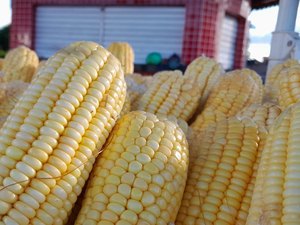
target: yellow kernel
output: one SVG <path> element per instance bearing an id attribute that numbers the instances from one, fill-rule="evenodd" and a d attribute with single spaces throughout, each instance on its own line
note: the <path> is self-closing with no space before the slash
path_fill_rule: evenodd
<path id="1" fill-rule="evenodd" d="M 89 210 L 87 213 L 86 217 L 88 218 L 86 219 L 96 220 L 94 221 L 99 221 L 100 219 L 100 212 L 96 210 Z"/>
<path id="2" fill-rule="evenodd" d="M 90 220 L 85 220 L 83 225 L 114 225 L 114 223 L 109 221 L 101 221 L 97 223 L 96 221 L 91 222 Z"/>
<path id="3" fill-rule="evenodd" d="M 157 185 L 153 183 L 152 182 L 149 186 L 148 190 L 155 196 L 158 197 L 161 195 L 161 188 Z"/>
<path id="4" fill-rule="evenodd" d="M 115 224 L 118 225 L 132 225 L 132 224 L 125 220 L 120 220 Z"/>
<path id="5" fill-rule="evenodd" d="M 127 205 L 127 207 L 130 211 L 131 210 L 137 214 L 138 214 L 143 211 L 143 204 L 142 206 L 141 202 L 137 201 L 138 200 L 129 199 Z"/>
<path id="6" fill-rule="evenodd" d="M 127 170 L 128 166 L 128 162 L 122 158 L 120 158 L 116 160 L 115 165 L 120 167 L 126 170 Z"/>
<path id="7" fill-rule="evenodd" d="M 145 192 L 144 192 L 141 202 L 142 203 L 144 207 L 150 206 L 150 205 L 154 204 L 155 201 L 155 197 L 151 192 L 147 191 Z"/>
<path id="8" fill-rule="evenodd" d="M 155 184 L 160 185 L 158 186 L 163 187 L 165 183 L 164 177 L 162 175 L 158 174 L 154 174 L 152 177 L 152 182 Z"/>
<path id="9" fill-rule="evenodd" d="M 156 218 L 152 213 L 147 211 L 144 211 L 138 216 L 148 222 L 150 224 L 156 224 Z"/>
<path id="10" fill-rule="evenodd" d="M 148 172 L 144 171 L 140 171 L 137 175 L 137 177 L 141 178 L 146 182 L 149 184 L 150 183 L 151 183 L 152 178 L 150 174 Z"/>
<path id="11" fill-rule="evenodd" d="M 121 217 L 120 218 L 129 222 L 132 224 L 136 224 L 138 220 L 138 217 L 136 213 L 131 210 L 125 210 L 121 215 Z"/>
<path id="12" fill-rule="evenodd" d="M 150 156 L 144 153 L 139 153 L 136 157 L 139 162 L 143 164 L 149 163 L 151 160 Z"/>
<path id="13" fill-rule="evenodd" d="M 119 185 L 120 183 L 121 182 L 119 177 L 115 175 L 110 175 L 106 177 L 105 182 L 106 183 L 108 184 Z"/>
<path id="14" fill-rule="evenodd" d="M 144 180 L 141 178 L 136 178 L 134 182 L 133 187 L 141 189 L 142 191 L 146 191 L 148 189 L 148 185 L 145 180 Z"/>
<path id="15" fill-rule="evenodd" d="M 157 151 L 159 147 L 160 146 L 158 142 L 153 140 L 149 140 L 148 139 L 147 144 L 152 150 Z"/>
<path id="16" fill-rule="evenodd" d="M 143 146 L 141 150 L 141 152 L 145 153 L 147 155 L 152 158 L 154 156 L 155 152 L 150 146 Z"/>
<path id="17" fill-rule="evenodd" d="M 130 196 L 131 191 L 131 187 L 127 184 L 120 184 L 118 187 L 118 192 L 124 196 L 125 198 L 129 198 Z"/>
<path id="18" fill-rule="evenodd" d="M 146 139 L 142 137 L 138 137 L 137 139 L 136 137 L 135 144 L 140 147 L 147 145 L 146 144 Z"/>
<path id="19" fill-rule="evenodd" d="M 101 216 L 101 220 L 105 220 L 110 221 L 114 223 L 116 223 L 118 221 L 118 217 L 116 213 L 115 215 L 115 213 L 111 211 L 105 210 L 106 211 L 102 212 Z"/>
<path id="20" fill-rule="evenodd" d="M 142 199 L 143 191 L 138 188 L 132 188 L 131 193 L 131 198 L 135 200 L 139 200 L 138 201 Z"/>
<path id="21" fill-rule="evenodd" d="M 113 195 L 113 194 L 117 192 L 117 186 L 112 184 L 106 184 L 103 188 L 103 192 L 109 197 Z"/>
<path id="22" fill-rule="evenodd" d="M 140 162 L 136 161 L 131 161 L 129 164 L 129 169 L 128 167 L 129 172 L 136 174 L 140 172 L 142 169 L 142 164 Z"/>
<path id="23" fill-rule="evenodd" d="M 129 185 L 132 185 L 135 179 L 135 175 L 132 173 L 126 172 L 128 173 L 123 174 L 121 178 L 121 182 Z"/>
<path id="24" fill-rule="evenodd" d="M 122 175 L 126 173 L 126 172 L 123 168 L 119 167 L 113 167 L 111 170 L 111 174 L 121 177 Z"/>
<path id="25" fill-rule="evenodd" d="M 120 193 L 116 193 L 112 195 L 109 200 L 111 201 L 109 202 L 120 204 L 118 205 L 126 206 L 127 202 L 127 198 L 120 194 Z"/>
<path id="26" fill-rule="evenodd" d="M 146 127 L 142 127 L 139 132 L 141 136 L 147 138 L 151 133 L 152 132 L 150 128 Z"/>
<path id="27" fill-rule="evenodd" d="M 125 209 L 125 207 L 119 204 L 115 203 L 110 203 L 107 205 L 107 209 L 111 210 L 112 211 L 118 215 L 122 215 L 121 214 Z"/>
<path id="28" fill-rule="evenodd" d="M 152 175 L 160 173 L 159 172 L 159 170 L 156 165 L 151 162 L 144 165 L 144 170 L 148 172 Z"/>
<path id="29" fill-rule="evenodd" d="M 127 147 L 126 150 L 127 151 L 135 155 L 139 153 L 140 153 L 140 148 L 136 145 L 131 145 Z"/>
<path id="30" fill-rule="evenodd" d="M 130 162 L 136 159 L 135 158 L 135 157 L 132 153 L 128 152 L 123 152 L 121 155 L 122 158 L 128 162 Z"/>

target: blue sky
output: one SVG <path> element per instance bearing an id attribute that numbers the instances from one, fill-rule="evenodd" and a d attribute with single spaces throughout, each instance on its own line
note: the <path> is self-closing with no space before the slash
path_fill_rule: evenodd
<path id="1" fill-rule="evenodd" d="M 274 30 L 276 25 L 276 21 L 278 12 L 278 5 L 273 7 L 269 7 L 264 9 L 256 10 L 252 11 L 249 17 L 249 19 L 254 28 L 250 29 L 250 40 L 249 47 L 248 51 L 250 52 L 250 59 L 256 59 L 262 61 L 263 57 L 267 57 L 269 55 L 270 49 L 271 34 Z M 11 21 L 11 11 L 10 4 L 11 0 L 0 0 L 0 28 L 10 23 Z M 296 22 L 296 26 L 295 31 L 300 33 L 300 4 L 298 10 L 298 16 Z"/>
<path id="2" fill-rule="evenodd" d="M 271 34 L 275 29 L 277 18 L 278 11 L 279 7 L 274 5 L 273 7 L 269 7 L 264 9 L 258 10 L 253 10 L 250 15 L 248 19 L 249 19 L 254 28 L 250 29 L 250 40 L 249 47 L 248 51 L 250 52 L 250 58 L 255 59 L 262 61 L 262 58 L 268 56 L 270 51 Z M 295 30 L 296 32 L 300 33 L 300 6 L 299 4 L 296 23 Z"/>

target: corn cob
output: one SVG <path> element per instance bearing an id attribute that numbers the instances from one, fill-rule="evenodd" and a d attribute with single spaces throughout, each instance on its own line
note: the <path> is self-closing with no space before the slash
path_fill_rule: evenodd
<path id="1" fill-rule="evenodd" d="M 134 51 L 130 44 L 126 42 L 113 42 L 108 46 L 108 50 L 120 61 L 125 75 L 128 74 L 130 74 L 134 72 Z"/>
<path id="2" fill-rule="evenodd" d="M 130 112 L 131 110 L 131 102 L 128 94 L 127 92 L 124 104 L 122 110 L 120 114 L 120 116 L 122 116 Z"/>
<path id="3" fill-rule="evenodd" d="M 136 224 L 139 225 L 166 225 L 175 221 L 184 189 L 186 180 L 188 165 L 188 154 L 187 143 L 184 135 L 180 128 L 170 121 L 158 117 L 150 113 L 139 111 L 135 111 L 126 115 L 120 119 L 111 134 L 103 153 L 96 163 L 84 198 L 83 205 L 75 224 L 124 225 Z"/>
<path id="4" fill-rule="evenodd" d="M 215 224 L 238 225 L 245 224 L 253 190 L 255 177 L 263 142 L 259 137 L 266 138 L 266 131 L 262 129 L 260 131 L 258 127 L 251 119 L 244 119 L 240 120 L 234 117 L 219 122 L 206 129 L 209 129 L 199 141 L 199 145 L 201 149 L 197 158 L 191 165 L 189 170 L 188 179 L 182 202 L 176 221 L 176 225 L 198 225 L 202 224 L 209 225 Z"/>
<path id="5" fill-rule="evenodd" d="M 240 112 L 236 116 L 240 118 L 247 117 L 253 119 L 257 124 L 261 126 L 266 127 L 267 130 L 269 130 L 271 126 L 274 122 L 276 118 L 280 115 L 281 111 L 280 107 L 277 105 L 272 103 L 256 104 L 255 103 L 245 108 Z"/>
<path id="6" fill-rule="evenodd" d="M 61 224 L 65 223 L 70 212 L 88 177 L 97 153 L 96 145 L 100 148 L 104 143 L 114 125 L 124 103 L 126 92 L 126 85 L 121 67 L 117 59 L 102 47 L 92 42 L 76 42 L 61 50 L 49 59 L 45 67 L 40 70 L 37 76 L 26 90 L 10 114 L 0 131 L 0 224 Z"/>
<path id="7" fill-rule="evenodd" d="M 149 87 L 152 81 L 152 76 L 143 76 L 139 74 L 133 73 L 135 74 L 127 74 L 125 78 L 125 79 L 127 86 L 127 92 L 129 96 L 131 104 L 131 110 L 136 110 L 138 107 L 138 102 L 141 97 L 146 91 Z"/>
<path id="8" fill-rule="evenodd" d="M 6 120 L 10 112 L 14 107 L 24 91 L 26 90 L 29 84 L 21 81 L 15 80 L 17 81 L 13 81 L 6 83 L 1 83 L 0 86 L 1 91 L 0 104 L 0 129 Z"/>
<path id="9" fill-rule="evenodd" d="M 299 65 L 293 66 L 285 70 L 282 74 L 283 75 L 280 80 L 278 101 L 279 99 L 279 105 L 284 109 L 291 105 L 300 101 L 300 63 Z"/>
<path id="10" fill-rule="evenodd" d="M 253 103 L 261 103 L 262 99 L 262 89 L 261 80 L 257 74 L 246 69 L 241 70 L 236 70 L 228 73 L 222 77 L 218 83 L 211 92 L 202 112 L 191 125 L 193 129 L 198 131 L 202 129 L 213 123 L 221 120 L 227 117 L 235 116 L 239 111 Z"/>
<path id="11" fill-rule="evenodd" d="M 0 129 L 2 127 L 5 122 L 7 118 L 7 116 L 3 116 L 5 117 L 0 117 Z M 0 192 L 1 192 L 1 191 L 0 190 Z"/>
<path id="12" fill-rule="evenodd" d="M 154 74 L 154 79 L 151 85 L 139 101 L 138 105 L 138 109 L 144 111 L 150 112 L 156 114 L 171 115 L 184 120 L 187 121 L 192 117 L 199 104 L 200 95 L 199 92 L 199 85 L 186 78 L 182 75 L 181 71 L 165 71 Z"/>
<path id="13" fill-rule="evenodd" d="M 7 82 L 14 80 L 21 80 L 25 82 L 30 82 L 38 66 L 39 62 L 38 56 L 37 56 L 35 52 L 24 46 L 21 46 L 16 48 L 9 51 L 5 57 L 2 70 L 4 73 L 4 81 Z"/>
<path id="14" fill-rule="evenodd" d="M 272 69 L 269 74 L 268 73 L 266 77 L 265 88 L 265 95 L 264 97 L 265 101 L 271 101 L 277 103 L 278 99 L 279 92 L 280 86 L 280 81 L 284 75 L 284 71 L 289 68 L 296 65 L 299 65 L 299 61 L 293 59 L 289 59 L 284 62 L 279 64 L 278 64 L 272 68 Z"/>
<path id="15" fill-rule="evenodd" d="M 35 75 L 33 75 L 31 80 L 35 79 L 37 74 L 38 74 L 38 71 L 43 68 L 46 64 L 47 61 L 45 60 L 41 60 L 39 63 L 37 68 L 34 74 Z"/>
<path id="16" fill-rule="evenodd" d="M 11 82 L 3 84 L 3 89 L 5 93 L 3 97 L 1 98 L 0 99 L 0 117 L 4 117 L 8 116 L 11 110 L 12 110 L 16 103 L 28 86 L 28 83 L 27 83 L 20 81 L 11 81 Z"/>
<path id="17" fill-rule="evenodd" d="M 202 56 L 201 56 L 192 61 L 188 66 L 184 74 L 188 79 L 192 79 L 193 81 L 198 83 L 200 86 L 200 93 L 201 97 L 200 102 L 200 106 L 204 105 L 213 87 L 217 82 L 220 78 L 224 71 L 220 63 L 217 63 L 214 59 Z"/>
<path id="18" fill-rule="evenodd" d="M 300 103 L 297 103 L 284 111 L 274 123 L 267 138 L 266 145 L 262 155 L 261 163 L 259 167 L 257 179 L 255 183 L 255 189 L 246 225 L 251 225 L 258 224 L 262 225 L 275 224 L 285 225 L 290 224 L 299 224 L 300 213 L 299 208 L 300 191 L 299 170 L 299 135 Z"/>
<path id="19" fill-rule="evenodd" d="M 4 59 L 2 58 L 0 58 L 0 70 L 2 70 Z"/>

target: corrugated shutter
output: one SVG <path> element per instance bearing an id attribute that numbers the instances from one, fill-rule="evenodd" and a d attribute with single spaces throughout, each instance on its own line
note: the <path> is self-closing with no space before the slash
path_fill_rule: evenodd
<path id="1" fill-rule="evenodd" d="M 238 22 L 236 18 L 226 15 L 224 19 L 222 24 L 220 38 L 219 42 L 218 61 L 223 64 L 224 69 L 229 70 L 227 69 L 232 69 L 234 64 L 234 60 L 235 46 L 237 34 Z"/>
<path id="2" fill-rule="evenodd" d="M 147 56 L 150 52 L 158 52 L 162 54 L 163 58 L 168 58 L 174 53 L 181 55 L 182 52 L 183 36 L 185 20 L 185 7 L 107 7 L 105 10 L 104 31 L 103 42 L 104 46 L 108 46 L 111 42 L 118 41 L 125 41 L 130 43 L 133 47 L 135 51 L 135 64 L 144 64 Z"/>
<path id="3" fill-rule="evenodd" d="M 36 24 L 35 49 L 40 57 L 48 57 L 52 55 L 57 51 L 72 42 L 82 40 L 86 40 L 98 42 L 100 41 L 101 33 L 103 18 L 103 13 L 100 7 L 79 7 L 43 6 L 37 7 L 36 16 Z"/>

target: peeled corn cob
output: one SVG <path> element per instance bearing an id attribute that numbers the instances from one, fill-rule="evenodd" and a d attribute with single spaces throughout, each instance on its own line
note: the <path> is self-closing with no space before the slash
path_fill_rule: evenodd
<path id="1" fill-rule="evenodd" d="M 35 79 L 37 75 L 39 70 L 43 68 L 46 64 L 47 60 L 41 60 L 41 62 L 40 60 L 37 68 L 34 74 L 35 75 L 33 75 L 31 80 Z"/>
<path id="2" fill-rule="evenodd" d="M 4 59 L 2 58 L 0 58 L 0 70 L 2 70 Z"/>
<path id="3" fill-rule="evenodd" d="M 187 121 L 192 117 L 198 106 L 200 97 L 199 90 L 199 85 L 191 80 L 182 76 L 181 71 L 165 71 L 154 74 L 154 79 L 151 85 L 139 101 L 138 105 L 138 109 L 144 111 L 150 112 L 156 114 L 171 115 L 184 120 Z"/>
<path id="4" fill-rule="evenodd" d="M 188 66 L 184 74 L 186 78 L 191 79 L 199 84 L 200 93 L 201 97 L 200 101 L 200 105 L 203 106 L 207 99 L 213 87 L 217 82 L 221 76 L 224 72 L 224 71 L 220 63 L 217 63 L 214 59 L 202 56 L 201 56 L 192 61 Z"/>
<path id="5" fill-rule="evenodd" d="M 10 112 L 14 107 L 24 91 L 26 90 L 29 84 L 28 83 L 16 80 L 17 81 L 13 81 L 6 83 L 1 83 L 0 86 L 1 90 L 0 105 L 0 129 L 6 120 Z"/>
<path id="6" fill-rule="evenodd" d="M 120 61 L 125 75 L 128 74 L 130 74 L 134 72 L 134 51 L 130 44 L 126 42 L 113 42 L 108 46 L 108 50 Z"/>
<path id="7" fill-rule="evenodd" d="M 299 62 L 296 60 L 292 59 L 288 59 L 288 60 L 273 67 L 269 74 L 268 73 L 266 77 L 265 88 L 265 94 L 264 99 L 267 101 L 277 102 L 278 100 L 279 91 L 280 87 L 280 81 L 285 74 L 284 71 L 289 68 L 296 65 L 299 65 Z"/>
<path id="8" fill-rule="evenodd" d="M 4 81 L 7 82 L 14 80 L 21 80 L 25 82 L 30 82 L 38 66 L 39 62 L 38 56 L 37 56 L 35 52 L 24 46 L 21 46 L 16 48 L 9 51 L 5 57 L 2 70 L 4 74 Z"/>
<path id="9" fill-rule="evenodd" d="M 97 152 L 96 144 L 99 149 L 106 140 L 122 108 L 126 93 L 126 85 L 119 61 L 106 50 L 94 42 L 76 42 L 58 52 L 49 59 L 45 67 L 40 70 L 38 75 L 26 90 L 10 114 L 0 131 L 0 224 L 62 224 L 66 222 L 67 218 L 91 171 Z"/>
<path id="10" fill-rule="evenodd" d="M 280 107 L 277 105 L 272 103 L 256 104 L 255 103 L 245 108 L 240 112 L 236 116 L 240 118 L 247 117 L 253 119 L 257 124 L 261 126 L 266 127 L 267 130 L 269 130 L 271 126 L 274 122 L 276 118 L 280 115 L 281 111 Z"/>
<path id="11" fill-rule="evenodd" d="M 153 77 L 151 76 L 144 76 L 140 74 L 135 73 L 133 74 L 128 74 L 125 76 L 125 80 L 127 85 L 127 92 L 129 96 L 131 104 L 131 110 L 136 110 L 138 107 L 138 102 L 141 97 L 146 91 L 149 87 L 152 81 Z"/>
<path id="12" fill-rule="evenodd" d="M 188 179 L 182 202 L 176 221 L 176 225 L 198 225 L 203 224 L 208 225 L 217 224 L 236 225 L 245 224 L 253 190 L 255 177 L 260 158 L 260 154 L 264 143 L 263 141 L 266 136 L 266 130 L 262 129 L 260 130 L 256 124 L 249 119 L 244 119 L 240 120 L 234 117 L 219 122 L 209 127 L 207 132 L 199 141 L 200 151 L 197 159 L 191 165 L 189 170 Z"/>
<path id="13" fill-rule="evenodd" d="M 262 99 L 262 89 L 261 80 L 256 73 L 250 71 L 246 69 L 241 70 L 236 70 L 228 73 L 222 77 L 218 83 L 211 92 L 202 112 L 201 113 L 192 124 L 191 127 L 196 130 L 200 130 L 215 122 L 219 121 L 227 117 L 227 118 L 235 115 L 244 108 L 248 106 L 253 103 L 261 103 Z"/>
<path id="14" fill-rule="evenodd" d="M 280 78 L 279 93 L 278 99 L 279 101 L 279 105 L 284 109 L 291 105 L 300 101 L 300 63 L 299 65 L 293 66 L 287 69 L 283 72 L 282 73 L 282 77 Z"/>
<path id="15" fill-rule="evenodd" d="M 27 88 L 29 84 L 21 81 L 10 81 L 12 82 L 4 83 L 3 86 L 5 93 L 3 97 L 1 98 L 0 99 L 0 117 L 4 117 L 8 116 L 10 112 L 13 108 L 22 94 Z"/>
<path id="16" fill-rule="evenodd" d="M 186 139 L 182 131 L 173 123 L 167 120 L 161 119 L 153 114 L 139 111 L 135 111 L 128 114 L 121 118 L 113 130 L 106 146 L 101 156 L 97 161 L 94 168 L 91 179 L 89 182 L 83 205 L 75 224 L 124 225 L 136 224 L 139 225 L 166 225 L 175 221 L 184 189 L 187 174 L 188 164 L 188 152 Z"/>
<path id="17" fill-rule="evenodd" d="M 248 218 L 246 225 L 254 225 L 258 224 L 262 225 L 277 224 L 283 225 L 294 224 L 298 224 L 300 216 L 299 206 L 300 192 L 299 165 L 299 154 L 300 150 L 299 145 L 299 135 L 300 103 L 297 103 L 283 112 L 275 122 L 271 128 L 270 132 L 267 138 L 266 144 L 258 171 L 257 179 L 255 183 L 255 187 Z"/>
<path id="18" fill-rule="evenodd" d="M 131 102 L 128 94 L 127 92 L 124 104 L 122 110 L 120 114 L 120 116 L 122 116 L 130 112 L 131 110 Z"/>

